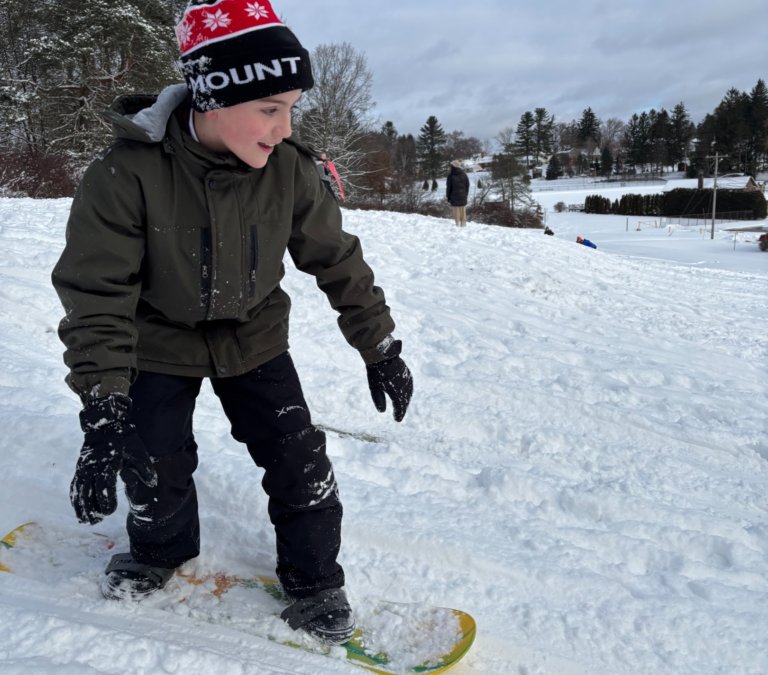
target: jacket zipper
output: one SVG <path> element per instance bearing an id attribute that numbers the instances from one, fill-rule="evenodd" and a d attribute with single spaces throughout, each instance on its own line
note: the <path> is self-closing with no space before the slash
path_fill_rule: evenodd
<path id="1" fill-rule="evenodd" d="M 212 272 L 211 228 L 201 228 L 201 306 L 208 306 L 211 292 Z"/>
<path id="2" fill-rule="evenodd" d="M 256 273 L 258 262 L 258 252 L 257 229 L 255 225 L 250 227 L 250 261 L 249 284 L 249 297 L 253 297 L 255 294 L 256 280 Z"/>

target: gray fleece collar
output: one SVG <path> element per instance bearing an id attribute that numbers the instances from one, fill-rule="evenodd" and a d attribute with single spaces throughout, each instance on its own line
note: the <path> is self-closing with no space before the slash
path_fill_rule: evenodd
<path id="1" fill-rule="evenodd" d="M 159 142 L 164 138 L 168 121 L 173 112 L 187 97 L 187 84 L 177 84 L 166 87 L 159 95 L 156 102 L 150 107 L 142 110 L 132 117 L 132 122 L 146 132 L 153 142 Z"/>

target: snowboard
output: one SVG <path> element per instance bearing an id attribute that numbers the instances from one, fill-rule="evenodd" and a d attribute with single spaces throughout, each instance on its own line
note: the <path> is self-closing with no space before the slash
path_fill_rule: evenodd
<path id="1" fill-rule="evenodd" d="M 339 659 L 381 675 L 437 675 L 455 666 L 470 650 L 476 634 L 476 624 L 472 617 L 461 611 L 418 604 L 411 605 L 367 598 L 355 603 L 358 630 L 350 641 L 338 647 L 322 645 L 301 631 L 293 631 L 278 616 L 290 602 L 278 581 L 268 575 L 236 576 L 219 573 L 178 571 L 164 590 L 143 601 L 152 607 L 187 615 L 194 620 L 222 625 L 290 647 Z M 115 549 L 115 542 L 103 535 L 72 528 L 58 528 L 29 523 L 17 528 L 0 540 L 0 571 L 48 581 L 66 583 L 71 578 L 85 575 L 96 581 Z"/>

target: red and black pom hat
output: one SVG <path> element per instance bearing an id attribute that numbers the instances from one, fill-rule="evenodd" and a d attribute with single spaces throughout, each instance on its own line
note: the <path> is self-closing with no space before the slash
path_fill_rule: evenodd
<path id="1" fill-rule="evenodd" d="M 192 106 L 200 112 L 226 107 L 299 89 L 310 90 L 314 84 L 309 55 L 292 32 L 279 19 L 268 0 L 191 0 L 181 21 L 175 29 L 182 54 L 178 64 L 190 91 Z"/>

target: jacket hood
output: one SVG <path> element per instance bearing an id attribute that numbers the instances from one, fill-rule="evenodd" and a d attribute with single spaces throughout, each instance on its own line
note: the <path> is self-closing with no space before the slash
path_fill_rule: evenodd
<path id="1" fill-rule="evenodd" d="M 229 165 L 247 172 L 254 171 L 233 155 L 223 156 L 207 150 L 199 143 L 190 138 L 182 139 L 180 130 L 174 120 L 169 130 L 168 125 L 176 108 L 189 98 L 187 84 L 168 85 L 159 95 L 124 95 L 117 97 L 108 110 L 101 113 L 103 117 L 112 122 L 114 138 L 149 143 L 158 143 L 171 136 L 172 147 L 183 146 L 191 158 L 198 162 Z M 293 136 L 282 141 L 314 159 L 320 159 L 319 152 L 313 148 L 306 146 Z"/>
<path id="2" fill-rule="evenodd" d="M 451 174 L 458 175 L 464 173 L 464 171 L 460 168 L 451 166 Z"/>
<path id="3" fill-rule="evenodd" d="M 115 138 L 152 143 L 156 143 L 162 141 L 166 134 L 166 127 L 173 112 L 187 97 L 188 90 L 186 84 L 176 84 L 165 88 L 158 96 L 148 95 L 124 95 L 116 98 L 109 110 L 103 112 L 102 116 L 111 121 L 113 126 L 113 134 Z"/>

